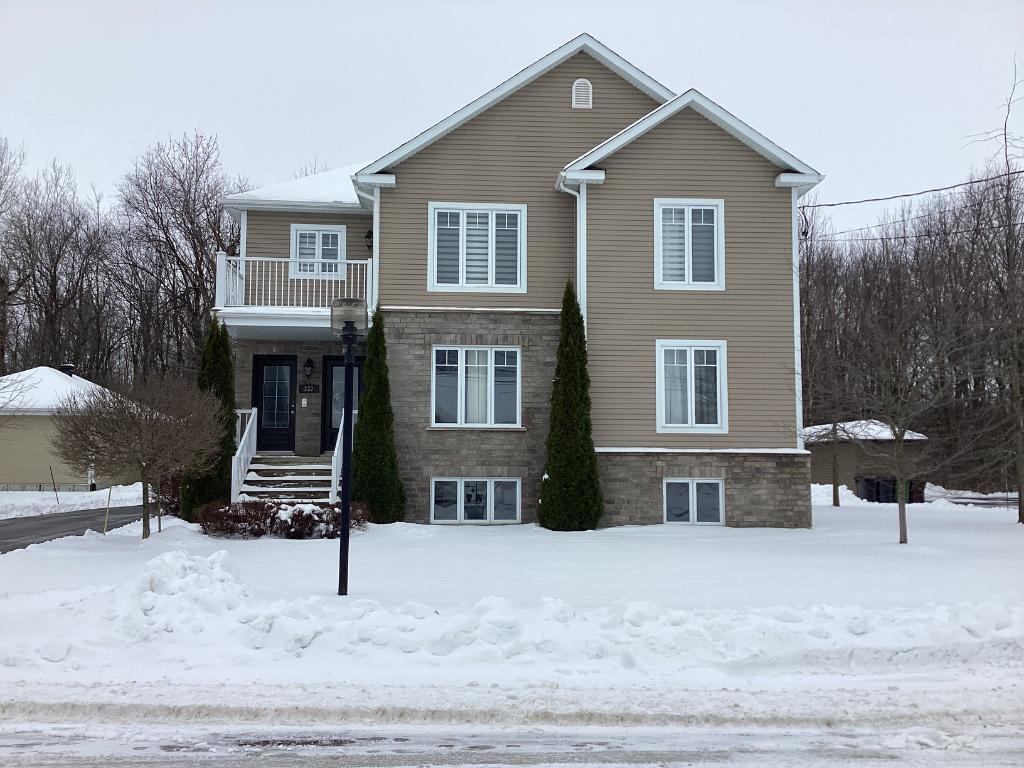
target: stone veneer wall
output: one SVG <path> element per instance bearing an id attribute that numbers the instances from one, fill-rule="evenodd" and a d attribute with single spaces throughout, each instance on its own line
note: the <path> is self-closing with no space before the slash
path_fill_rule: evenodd
<path id="1" fill-rule="evenodd" d="M 407 499 L 407 521 L 430 522 L 430 479 L 437 476 L 460 477 L 521 477 L 521 521 L 535 522 L 549 420 L 550 397 L 559 333 L 558 313 L 390 310 L 386 311 L 388 357 L 399 469 Z M 521 429 L 431 428 L 431 392 L 432 348 L 433 344 L 513 346 L 521 347 Z"/>
<path id="2" fill-rule="evenodd" d="M 303 394 L 296 392 L 296 435 L 295 454 L 301 456 L 319 456 L 321 452 L 321 405 L 323 393 L 323 356 L 342 356 L 343 348 L 339 341 L 256 340 L 240 339 L 234 341 L 235 363 L 235 387 L 236 405 L 239 409 L 252 407 L 253 355 L 275 355 L 294 356 L 296 360 L 296 387 L 307 382 L 302 368 L 307 359 L 312 359 L 314 367 L 309 383 L 319 385 L 321 391 L 316 394 Z M 302 397 L 307 399 L 306 408 L 302 407 Z M 333 447 L 328 447 L 327 452 L 331 451 Z"/>
<path id="3" fill-rule="evenodd" d="M 683 453 L 598 453 L 598 460 L 605 510 L 601 526 L 663 523 L 663 479 L 668 478 L 724 478 L 725 525 L 733 527 L 777 527 L 794 528 L 811 526 L 810 477 L 809 454 Z"/>

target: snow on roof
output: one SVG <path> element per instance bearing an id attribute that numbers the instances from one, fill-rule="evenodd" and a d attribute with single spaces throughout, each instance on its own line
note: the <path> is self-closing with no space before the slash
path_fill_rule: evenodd
<path id="1" fill-rule="evenodd" d="M 360 204 L 350 177 L 366 163 L 356 163 L 290 181 L 280 183 L 241 193 L 230 195 L 224 198 L 224 202 L 227 207 L 245 208 L 260 204 L 287 203 L 334 205 L 358 207 Z"/>
<path id="2" fill-rule="evenodd" d="M 890 441 L 894 440 L 892 431 L 888 425 L 876 420 L 858 420 L 837 423 L 838 440 L 843 441 L 861 440 L 872 441 Z M 829 442 L 832 438 L 832 424 L 822 424 L 804 428 L 803 433 L 805 442 L 810 443 Z M 927 440 L 926 436 L 920 433 L 907 430 L 903 440 L 914 441 Z"/>
<path id="3" fill-rule="evenodd" d="M 19 413 L 46 413 L 56 406 L 63 398 L 72 393 L 85 394 L 102 387 L 80 376 L 68 375 L 51 367 L 42 366 L 0 377 L 0 410 Z"/>

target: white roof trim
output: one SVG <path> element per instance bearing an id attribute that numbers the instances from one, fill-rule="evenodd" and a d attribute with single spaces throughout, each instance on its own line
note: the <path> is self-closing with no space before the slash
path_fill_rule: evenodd
<path id="1" fill-rule="evenodd" d="M 751 127 L 694 89 L 691 89 L 654 110 L 591 150 L 565 166 L 564 173 L 582 170 L 604 159 L 685 108 L 693 109 L 775 164 L 782 168 L 817 177 L 819 182 L 824 177 L 814 169 L 774 143 Z"/>
<path id="2" fill-rule="evenodd" d="M 635 86 L 659 102 L 664 103 L 675 97 L 674 93 L 588 34 L 584 33 L 556 49 L 438 123 L 362 169 L 356 175 L 375 174 L 401 162 L 467 122 L 510 94 L 547 72 L 579 52 L 585 52 L 614 71 Z"/>
<path id="3" fill-rule="evenodd" d="M 365 214 L 365 211 L 360 203 L 333 203 L 309 201 L 305 202 L 293 200 L 274 200 L 270 199 L 256 200 L 234 200 L 223 197 L 222 202 L 228 211 L 256 210 L 337 213 Z"/>

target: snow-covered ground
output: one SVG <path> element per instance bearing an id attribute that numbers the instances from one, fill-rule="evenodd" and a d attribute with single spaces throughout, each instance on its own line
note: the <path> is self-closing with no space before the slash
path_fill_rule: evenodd
<path id="1" fill-rule="evenodd" d="M 0 520 L 89 509 L 102 509 L 107 506 L 109 490 L 111 507 L 133 506 L 141 504 L 141 483 L 92 491 L 60 491 L 56 494 L 52 491 L 0 491 Z"/>
<path id="2" fill-rule="evenodd" d="M 336 597 L 338 542 L 212 539 L 176 520 L 143 543 L 136 523 L 109 534 L 67 538 L 0 555 L 0 718 L 138 720 L 208 719 L 301 724 L 327 721 L 410 723 L 434 722 L 689 725 L 839 726 L 936 729 L 951 735 L 986 728 L 1015 728 L 1024 704 L 1024 533 L 1013 510 L 934 503 L 910 506 L 910 545 L 899 546 L 895 505 L 864 504 L 845 492 L 838 511 L 826 505 L 832 491 L 817 487 L 814 530 L 740 529 L 667 525 L 555 534 L 532 526 L 490 528 L 407 525 L 373 526 L 352 538 L 351 597 Z"/>

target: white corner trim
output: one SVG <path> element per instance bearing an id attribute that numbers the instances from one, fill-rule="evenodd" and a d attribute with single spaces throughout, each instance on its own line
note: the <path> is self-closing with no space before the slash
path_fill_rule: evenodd
<path id="1" fill-rule="evenodd" d="M 660 434 L 728 434 L 728 407 L 727 342 L 722 340 L 657 339 L 655 343 L 656 395 L 656 432 Z M 667 349 L 678 349 L 687 348 L 687 417 L 692 420 L 695 415 L 695 383 L 693 357 L 693 349 L 714 349 L 718 356 L 717 372 L 719 424 L 715 425 L 699 425 L 692 423 L 685 425 L 667 424 L 665 417 L 665 373 L 663 361 L 663 351 Z"/>
<path id="2" fill-rule="evenodd" d="M 511 94 L 580 52 L 586 52 L 658 102 L 664 103 L 673 98 L 674 93 L 588 34 L 581 34 L 533 63 L 518 73 L 395 149 L 360 170 L 356 176 L 375 174 L 396 165 L 460 126 Z"/>
<path id="3" fill-rule="evenodd" d="M 685 108 L 693 109 L 775 164 L 786 169 L 792 169 L 800 173 L 821 177 L 816 170 L 777 145 L 729 112 L 694 89 L 689 90 L 665 103 L 565 166 L 564 171 L 577 171 L 599 162 L 641 136 Z"/>
<path id="4" fill-rule="evenodd" d="M 247 232 L 248 218 L 246 210 L 242 210 L 240 213 L 239 225 L 240 223 L 239 262 L 239 272 L 245 276 L 247 243 Z"/>
<path id="5" fill-rule="evenodd" d="M 795 409 L 796 443 L 798 449 L 804 449 L 803 423 L 802 362 L 802 345 L 800 315 L 799 249 L 798 214 L 797 204 L 800 193 L 797 187 L 791 188 L 792 208 L 791 212 L 792 220 L 792 285 L 793 301 L 795 396 Z"/>
<path id="6" fill-rule="evenodd" d="M 654 290 L 693 291 L 725 291 L 725 199 L 673 198 L 654 198 Z M 715 212 L 715 267 L 716 281 L 708 283 L 688 281 L 666 281 L 662 279 L 663 269 L 662 229 L 663 225 L 661 209 L 666 207 L 682 207 L 688 209 L 686 214 L 687 230 L 685 240 L 685 267 L 688 278 L 692 275 L 692 226 L 691 222 L 692 208 L 713 208 Z"/>
<path id="7" fill-rule="evenodd" d="M 646 454 L 761 454 L 788 455 L 809 455 L 810 451 L 803 449 L 781 448 L 683 448 L 661 447 L 597 447 L 594 452 L 601 453 Z"/>

